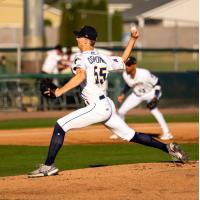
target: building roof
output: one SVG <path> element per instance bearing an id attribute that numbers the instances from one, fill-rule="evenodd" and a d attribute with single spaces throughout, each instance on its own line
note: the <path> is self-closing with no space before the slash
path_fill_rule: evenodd
<path id="1" fill-rule="evenodd" d="M 169 2 L 175 1 L 173 0 L 108 0 L 108 3 L 111 4 L 131 4 L 132 6 L 132 8 L 128 9 L 123 13 L 123 17 L 125 22 L 133 22 L 136 18 L 139 15 L 143 13 L 148 11 L 165 4 Z"/>
<path id="2" fill-rule="evenodd" d="M 145 12 L 141 15 L 140 16 L 144 18 L 160 19 L 171 20 L 171 21 L 174 20 L 181 22 L 198 23 L 199 19 L 198 12 L 199 5 L 198 4 L 198 0 L 175 0 L 177 1 L 173 1 L 159 7 L 153 9 L 149 11 Z"/>

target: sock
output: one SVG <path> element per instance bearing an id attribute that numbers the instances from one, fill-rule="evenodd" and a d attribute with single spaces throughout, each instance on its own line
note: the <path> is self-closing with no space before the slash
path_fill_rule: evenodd
<path id="1" fill-rule="evenodd" d="M 134 142 L 148 146 L 149 146 L 160 149 L 160 150 L 164 150 L 163 151 L 168 153 L 167 145 L 161 142 L 146 134 L 142 133 L 136 132 L 134 136 L 130 141 L 130 142 Z"/>
<path id="2" fill-rule="evenodd" d="M 64 131 L 60 126 L 58 123 L 56 123 L 54 129 L 50 144 L 47 158 L 45 164 L 46 165 L 50 166 L 51 165 L 54 163 L 56 156 L 58 152 L 62 146 L 64 141 L 65 132 Z"/>

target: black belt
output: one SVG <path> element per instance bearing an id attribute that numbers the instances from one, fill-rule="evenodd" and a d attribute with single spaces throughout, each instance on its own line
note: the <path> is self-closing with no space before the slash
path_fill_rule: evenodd
<path id="1" fill-rule="evenodd" d="M 101 100 L 106 98 L 104 97 L 106 96 L 103 95 L 99 96 L 100 101 Z"/>

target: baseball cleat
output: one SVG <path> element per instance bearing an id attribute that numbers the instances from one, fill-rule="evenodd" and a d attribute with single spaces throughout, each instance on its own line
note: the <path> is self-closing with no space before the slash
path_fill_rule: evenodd
<path id="1" fill-rule="evenodd" d="M 110 136 L 111 137 L 109 138 L 114 140 L 120 138 L 116 135 L 114 134 Z"/>
<path id="2" fill-rule="evenodd" d="M 173 134 L 172 136 L 169 132 L 168 134 L 165 134 L 160 137 L 161 140 L 168 140 L 173 139 Z"/>
<path id="3" fill-rule="evenodd" d="M 172 158 L 176 158 L 177 159 L 183 163 L 189 162 L 188 161 L 188 157 L 186 153 L 181 149 L 180 145 L 179 145 L 176 143 L 172 142 L 172 143 L 167 144 L 167 148 L 170 156 L 171 154 Z"/>
<path id="4" fill-rule="evenodd" d="M 39 168 L 33 171 L 28 173 L 28 177 L 30 178 L 39 177 L 50 176 L 59 174 L 58 173 L 59 169 L 57 168 L 53 165 L 49 166 L 42 164 L 40 164 Z"/>

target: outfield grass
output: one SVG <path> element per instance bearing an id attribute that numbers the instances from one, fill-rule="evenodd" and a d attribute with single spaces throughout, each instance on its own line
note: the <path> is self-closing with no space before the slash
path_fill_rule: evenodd
<path id="1" fill-rule="evenodd" d="M 48 118 L 44 119 L 20 119 L 1 121 L 0 124 L 0 130 L 13 129 L 35 128 L 53 127 L 57 119 L 58 118 Z M 167 122 L 198 122 L 199 120 L 198 113 L 191 113 L 186 115 L 180 114 L 175 114 L 165 115 L 165 118 Z M 140 115 L 136 116 L 127 116 L 126 121 L 129 123 L 147 123 L 156 122 L 155 118 L 151 115 L 147 115 L 143 116 Z"/>
<path id="2" fill-rule="evenodd" d="M 177 66 L 176 67 L 178 70 L 179 71 L 190 71 L 195 70 L 193 71 L 198 71 L 198 65 L 199 67 L 198 60 L 199 62 L 198 58 L 194 59 L 194 54 L 192 53 L 188 53 L 180 52 L 175 54 L 174 52 L 156 52 L 158 53 L 152 52 L 145 52 L 143 53 L 142 54 L 142 58 L 141 62 L 140 59 L 138 62 L 139 66 L 143 67 L 150 70 L 151 71 L 157 71 L 161 72 L 170 71 L 175 71 L 175 63 L 175 61 Z"/>
<path id="3" fill-rule="evenodd" d="M 172 160 L 169 155 L 157 149 L 151 148 L 136 144 L 126 143 L 128 144 L 109 144 L 87 145 L 69 145 L 63 146 L 58 155 L 56 161 L 56 166 L 61 170 L 77 169 L 93 167 L 106 166 L 124 164 L 138 163 L 155 162 L 168 162 Z M 34 170 L 37 163 L 43 163 L 46 157 L 48 149 L 47 147 L 21 146 L 12 146 L 2 145 L 0 148 L 0 156 L 1 160 L 0 165 L 0 176 L 9 176 L 14 175 L 25 174 L 30 171 Z M 188 154 L 191 160 L 198 160 L 198 144 L 183 144 L 182 147 Z"/>
<path id="4" fill-rule="evenodd" d="M 199 55 L 198 53 L 182 52 L 177 52 L 175 53 L 174 51 L 168 52 L 161 52 L 163 51 L 158 52 L 154 52 L 148 51 L 150 52 L 141 51 L 143 52 L 138 52 L 134 55 L 137 57 L 138 62 L 138 66 L 142 67 L 143 68 L 149 69 L 150 71 L 167 72 L 175 71 L 175 63 L 178 70 L 179 71 L 193 71 L 191 70 L 198 71 L 199 69 L 199 61 L 198 57 Z M 121 55 L 121 51 L 117 52 L 114 52 L 118 55 Z"/>
<path id="5" fill-rule="evenodd" d="M 169 122 L 198 122 L 199 120 L 199 118 L 198 113 L 191 113 L 189 114 L 172 114 L 164 115 L 166 121 Z M 157 122 L 155 118 L 152 115 L 148 114 L 150 115 L 140 116 L 127 116 L 126 118 L 126 122 L 131 123 L 148 123 Z"/>

